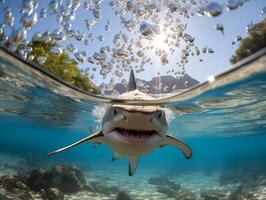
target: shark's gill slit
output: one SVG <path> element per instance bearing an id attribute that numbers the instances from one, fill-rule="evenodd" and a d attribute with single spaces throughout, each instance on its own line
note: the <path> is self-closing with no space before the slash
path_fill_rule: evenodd
<path id="1" fill-rule="evenodd" d="M 189 159 L 192 155 L 192 150 L 188 145 L 172 136 L 167 134 L 167 130 L 168 126 L 165 113 L 165 109 L 159 106 L 149 106 L 127 105 L 123 105 L 112 103 L 106 110 L 102 122 L 102 130 L 100 130 L 79 141 L 50 153 L 50 155 L 61 152 L 85 142 L 92 142 L 96 144 L 105 144 L 114 150 L 113 161 L 120 157 L 126 157 L 129 161 L 129 176 L 133 175 L 138 165 L 139 156 L 140 157 L 148 154 L 158 147 L 163 147 L 167 145 L 171 145 L 174 146 L 183 152 L 185 158 Z M 133 70 L 131 70 L 130 79 L 128 86 L 128 91 L 120 96 L 121 99 L 135 99 L 150 100 L 154 98 L 136 89 L 136 82 L 134 76 Z"/>

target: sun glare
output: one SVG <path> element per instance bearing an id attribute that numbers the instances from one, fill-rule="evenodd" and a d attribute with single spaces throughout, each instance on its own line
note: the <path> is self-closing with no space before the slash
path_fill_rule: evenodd
<path id="1" fill-rule="evenodd" d="M 169 48 L 166 42 L 164 41 L 167 40 L 167 34 L 165 32 L 161 32 L 160 34 L 155 35 L 152 41 L 152 44 L 155 48 L 156 50 L 157 48 L 163 50 L 168 51 Z"/>

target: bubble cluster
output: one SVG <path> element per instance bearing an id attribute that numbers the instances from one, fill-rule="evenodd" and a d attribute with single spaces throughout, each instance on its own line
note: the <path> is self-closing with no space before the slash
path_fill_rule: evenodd
<path id="1" fill-rule="evenodd" d="M 102 78 L 113 77 L 110 82 L 115 84 L 115 79 L 122 79 L 124 74 L 134 68 L 136 73 L 140 73 L 154 66 L 159 65 L 163 67 L 167 67 L 174 62 L 174 68 L 166 72 L 179 77 L 183 76 L 186 72 L 185 68 L 192 58 L 196 57 L 199 62 L 203 62 L 203 54 L 214 54 L 216 50 L 208 46 L 198 46 L 197 39 L 187 28 L 189 19 L 195 17 L 219 17 L 226 10 L 231 12 L 244 4 L 248 0 L 227 0 L 223 5 L 218 1 L 199 1 L 193 0 L 183 1 L 158 0 L 152 1 L 136 0 L 112 0 L 108 2 L 100 0 L 69 0 L 65 1 L 59 0 L 50 0 L 45 8 L 39 8 L 39 4 L 37 0 L 22 0 L 20 20 L 15 18 L 10 7 L 3 6 L 4 23 L 0 25 L 0 39 L 1 45 L 5 44 L 12 51 L 18 51 L 22 58 L 33 62 L 34 58 L 28 45 L 30 40 L 37 41 L 54 42 L 60 45 L 49 48 L 49 52 L 55 56 L 59 56 L 65 51 L 79 63 L 90 67 L 82 69 L 83 73 L 93 79 L 98 76 L 102 76 Z M 51 18 L 55 19 L 58 25 L 55 30 L 46 30 L 41 33 L 34 33 L 31 39 L 28 36 L 30 29 L 40 21 L 46 20 L 50 20 Z M 107 5 L 119 21 L 119 29 L 112 27 L 114 23 L 108 18 L 104 18 L 104 3 Z M 224 25 L 217 23 L 214 28 L 218 31 L 224 34 Z M 46 60 L 45 56 L 40 56 L 36 59 L 39 64 L 44 64 Z M 86 50 L 91 48 L 96 43 L 100 46 L 98 50 L 97 49 L 92 53 Z M 75 21 L 79 21 L 85 29 L 75 29 Z M 94 31 L 100 20 L 103 21 L 100 34 L 99 31 Z M 76 19 L 81 9 L 85 14 L 83 19 Z M 231 44 L 239 42 L 243 37 L 237 35 Z M 246 28 L 248 33 L 254 27 L 252 21 Z M 265 6 L 261 11 L 260 15 L 265 16 L 266 10 Z M 10 28 L 11 26 L 12 30 L 10 34 L 6 34 L 6 29 Z M 167 92 L 171 88 L 164 87 L 163 90 Z M 14 27 L 14 22 L 18 22 L 18 27 Z M 190 83 L 185 83 L 186 87 Z M 1 4 L 6 5 L 3 1 Z M 110 30 L 115 33 L 111 34 Z"/>
<path id="2" fill-rule="evenodd" d="M 144 38 L 151 39 L 149 40 L 153 39 L 153 38 L 155 34 L 159 34 L 160 30 L 158 26 L 159 25 L 153 25 L 146 22 L 144 22 L 140 24 L 140 26 L 139 30 L 142 35 L 146 37 Z"/>

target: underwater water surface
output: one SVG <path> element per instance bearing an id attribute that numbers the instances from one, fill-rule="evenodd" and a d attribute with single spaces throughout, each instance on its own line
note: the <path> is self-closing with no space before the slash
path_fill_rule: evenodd
<path id="1" fill-rule="evenodd" d="M 1 50 L 0 77 L 0 168 L 1 180 L 0 199 L 187 199 L 229 199 L 233 200 L 242 199 L 266 199 L 266 80 L 265 49 L 251 59 L 236 66 L 237 70 L 233 70 L 216 77 L 213 81 L 205 83 L 179 94 L 173 94 L 168 96 L 169 103 L 161 101 L 161 105 L 167 108 L 171 111 L 168 118 L 169 127 L 168 132 L 189 144 L 193 151 L 193 157 L 189 160 L 184 159 L 183 154 L 173 147 L 159 148 L 151 154 L 141 158 L 137 171 L 133 177 L 128 176 L 128 161 L 122 158 L 111 163 L 112 151 L 107 146 L 101 145 L 96 148 L 90 143 L 86 143 L 70 150 L 54 156 L 48 156 L 49 152 L 60 147 L 70 144 L 88 135 L 92 132 L 100 128 L 101 119 L 97 118 L 100 111 L 105 108 L 107 99 L 101 97 L 97 100 L 89 102 L 90 97 L 82 99 L 74 98 L 72 94 L 63 88 L 69 87 L 59 82 L 51 82 L 52 78 L 42 72 L 38 72 L 40 77 L 33 73 L 36 69 Z M 25 71 L 23 64 L 33 71 Z M 56 184 L 48 185 L 55 180 Z M 63 185 L 65 180 L 69 185 Z"/>

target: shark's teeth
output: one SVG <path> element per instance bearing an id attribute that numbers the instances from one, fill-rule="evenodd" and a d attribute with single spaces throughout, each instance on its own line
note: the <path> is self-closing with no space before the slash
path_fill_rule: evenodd
<path id="1" fill-rule="evenodd" d="M 151 137 L 157 134 L 159 134 L 154 130 L 148 130 L 132 129 L 128 129 L 123 127 L 120 127 L 113 129 L 118 132 L 121 136 L 129 138 L 143 139 L 146 139 Z"/>
<path id="2" fill-rule="evenodd" d="M 148 130 L 134 129 L 129 129 L 121 127 L 115 129 L 119 129 L 117 130 L 121 131 L 136 132 L 141 133 L 152 133 L 156 131 L 152 130 Z"/>

